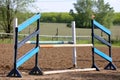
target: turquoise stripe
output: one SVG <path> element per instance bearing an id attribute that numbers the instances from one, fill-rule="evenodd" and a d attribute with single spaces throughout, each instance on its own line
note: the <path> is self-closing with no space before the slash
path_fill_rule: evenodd
<path id="1" fill-rule="evenodd" d="M 19 32 L 26 28 L 34 22 L 39 19 L 41 15 L 39 14 L 37 14 L 32 17 L 28 19 L 24 22 L 18 26 L 18 32 Z"/>
<path id="2" fill-rule="evenodd" d="M 66 42 L 62 41 L 39 41 L 39 44 L 64 44 Z M 33 44 L 36 44 L 36 41 L 32 41 L 29 43 Z"/>
<path id="3" fill-rule="evenodd" d="M 94 25 L 96 25 L 96 27 L 97 27 L 106 33 L 110 35 L 111 35 L 111 31 L 110 30 L 106 28 L 102 25 L 96 21 L 94 19 L 93 21 Z"/>
<path id="4" fill-rule="evenodd" d="M 103 58 L 110 62 L 112 62 L 112 58 L 107 55 L 99 50 L 95 48 L 94 47 L 94 52 Z"/>
<path id="5" fill-rule="evenodd" d="M 28 52 L 20 58 L 18 59 L 16 64 L 17 66 L 16 65 L 17 68 L 22 65 L 22 64 L 28 60 L 39 51 L 39 47 L 35 48 L 34 48 Z"/>

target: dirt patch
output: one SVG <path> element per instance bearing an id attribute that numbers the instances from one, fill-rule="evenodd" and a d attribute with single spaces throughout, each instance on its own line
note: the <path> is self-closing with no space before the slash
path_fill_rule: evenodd
<path id="1" fill-rule="evenodd" d="M 96 55 L 96 62 L 97 66 L 102 70 L 100 71 L 96 71 L 78 72 L 74 72 L 58 74 L 46 75 L 38 76 L 34 76 L 28 75 L 28 73 L 34 66 L 35 61 L 33 56 L 29 61 L 28 61 L 23 64 L 19 69 L 23 77 L 22 76 L 21 80 L 114 80 L 120 80 L 120 48 L 118 47 L 113 47 L 112 50 L 113 62 L 117 67 L 118 69 L 114 71 L 115 70 L 103 70 L 103 68 L 109 63 L 100 57 Z M 72 48 L 41 48 L 39 54 L 39 65 L 43 72 L 44 71 L 53 70 L 66 69 L 70 68 L 73 66 L 72 59 Z M 13 80 L 18 78 L 10 78 L 6 77 L 6 76 L 13 67 L 13 61 L 14 57 L 13 50 L 13 45 L 11 44 L 0 44 L 0 76 L 0 80 Z M 77 58 L 78 68 L 90 68 L 92 64 L 92 54 L 91 47 L 79 47 L 81 48 L 77 48 Z M 24 46 L 17 51 L 19 51 L 18 56 L 19 57 L 23 55 L 26 52 L 31 49 L 34 45 L 26 45 Z M 97 47 L 101 50 L 106 53 L 108 52 L 108 49 L 105 47 Z"/>

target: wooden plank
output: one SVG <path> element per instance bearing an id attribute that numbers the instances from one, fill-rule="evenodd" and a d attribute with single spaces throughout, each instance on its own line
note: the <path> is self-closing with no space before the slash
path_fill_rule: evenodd
<path id="1" fill-rule="evenodd" d="M 41 15 L 39 14 L 37 14 L 32 17 L 28 19 L 24 22 L 18 26 L 18 32 L 19 32 L 26 28 L 34 22 L 38 20 L 39 19 Z"/>
<path id="2" fill-rule="evenodd" d="M 42 48 L 48 48 L 61 47 L 90 47 L 88 46 L 92 47 L 94 45 L 90 44 L 62 44 L 58 45 L 38 45 Z"/>
<path id="3" fill-rule="evenodd" d="M 99 23 L 97 21 L 93 20 L 94 25 L 96 25 L 96 27 L 100 29 L 106 33 L 110 35 L 111 35 L 111 31 Z"/>
<path id="4" fill-rule="evenodd" d="M 24 55 L 18 59 L 16 65 L 17 63 L 17 68 L 21 65 L 28 60 L 39 51 L 39 47 L 35 48 L 34 48 Z"/>
<path id="5" fill-rule="evenodd" d="M 95 38 L 108 46 L 111 46 L 111 44 L 101 37 L 97 35 L 94 34 L 94 36 Z"/>
<path id="6" fill-rule="evenodd" d="M 110 62 L 112 62 L 112 58 L 107 55 L 99 50 L 95 48 L 94 47 L 94 52 L 106 60 Z"/>
<path id="7" fill-rule="evenodd" d="M 34 37 L 38 34 L 39 34 L 39 30 L 36 31 L 32 33 L 28 36 L 23 39 L 23 40 L 18 43 L 18 48 L 19 48 L 24 45 L 27 41 Z"/>
<path id="8" fill-rule="evenodd" d="M 95 68 L 86 68 L 84 69 L 73 69 L 61 70 L 49 71 L 44 71 L 43 73 L 44 75 L 51 74 L 64 73 L 69 72 L 73 72 L 86 71 L 93 71 L 97 69 Z"/>
<path id="9" fill-rule="evenodd" d="M 73 41 L 39 41 L 39 44 L 73 44 Z M 36 44 L 36 41 L 28 41 L 25 43 Z"/>

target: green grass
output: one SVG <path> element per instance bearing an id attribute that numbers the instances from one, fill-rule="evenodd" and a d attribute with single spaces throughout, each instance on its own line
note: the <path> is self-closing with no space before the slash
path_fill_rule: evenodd
<path id="1" fill-rule="evenodd" d="M 72 36 L 72 29 L 68 27 L 66 27 L 66 23 L 42 23 L 41 21 L 40 26 L 40 35 L 51 35 L 55 36 L 57 32 L 57 28 L 58 30 L 58 35 L 63 36 Z M 113 45 L 118 46 L 120 46 L 120 26 L 116 25 L 112 27 L 110 28 L 112 29 L 110 29 L 112 33 L 112 37 L 111 37 L 113 41 L 117 40 L 117 42 L 114 42 Z M 76 28 L 76 35 L 79 36 L 91 36 L 91 29 Z M 34 24 L 32 25 L 21 32 L 19 33 L 22 34 L 29 34 L 33 32 L 36 28 L 36 24 Z M 40 37 L 40 40 L 58 40 L 69 41 L 72 39 L 70 38 L 56 38 L 50 37 L 52 38 L 44 37 Z M 91 38 L 77 38 L 77 43 L 91 43 Z M 0 42 L 3 43 L 12 43 L 12 41 L 10 39 L 6 40 L 8 39 L 4 40 L 0 39 Z M 100 35 L 101 33 L 101 31 L 96 29 L 95 32 L 95 33 Z M 21 40 L 25 37 L 23 36 L 21 36 L 20 35 L 19 40 Z M 105 33 L 103 36 L 106 37 Z M 35 38 L 31 39 L 34 40 L 35 40 Z"/>
<path id="2" fill-rule="evenodd" d="M 13 42 L 14 44 L 13 39 L 0 39 L 0 43 L 11 44 L 9 43 L 13 44 Z M 77 44 L 91 44 L 91 40 L 77 40 Z M 120 41 L 115 41 L 117 42 L 112 42 L 112 46 L 115 47 L 120 47 Z M 105 45 L 97 41 L 95 42 L 95 46 L 105 46 Z M 53 39 L 51 38 L 42 38 L 41 41 L 52 41 Z M 36 38 L 32 38 L 31 41 L 34 41 L 35 39 Z M 21 39 L 23 38 L 19 39 L 19 42 Z M 56 39 L 54 39 L 54 40 L 58 40 Z M 70 41 L 69 39 L 68 41 Z M 66 39 L 66 41 L 67 41 L 67 40 Z"/>
<path id="3" fill-rule="evenodd" d="M 0 44 L 6 43 L 5 44 L 13 43 L 13 39 L 0 39 Z"/>

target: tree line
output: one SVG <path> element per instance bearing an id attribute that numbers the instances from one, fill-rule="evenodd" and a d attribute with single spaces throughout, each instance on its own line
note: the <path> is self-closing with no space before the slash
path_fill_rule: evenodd
<path id="1" fill-rule="evenodd" d="M 120 24 L 120 13 L 115 13 L 113 7 L 110 7 L 109 3 L 105 3 L 104 0 L 77 0 L 77 1 L 74 5 L 76 11 L 75 13 L 72 9 L 68 12 L 70 13 L 42 13 L 41 22 L 45 22 L 62 23 L 68 23 L 69 28 L 70 26 L 71 21 L 76 21 L 76 27 L 81 28 L 90 28 L 91 22 L 91 18 L 95 17 L 93 18 L 95 19 L 102 24 L 107 27 L 110 28 L 111 25 L 114 24 Z M 9 33 L 10 33 L 14 30 L 12 29 L 13 23 L 13 19 L 16 17 L 18 17 L 19 21 L 19 23 L 23 22 L 25 20 L 29 17 L 30 17 L 35 13 L 26 12 L 29 5 L 32 5 L 30 4 L 36 1 L 34 0 L 0 0 L 0 30 L 4 30 L 4 32 Z"/>
<path id="2" fill-rule="evenodd" d="M 58 13 L 53 12 L 49 13 L 42 13 L 41 20 L 42 22 L 46 22 L 59 23 L 68 23 L 72 21 L 73 19 L 74 18 L 70 15 L 68 14 L 70 13 Z"/>
<path id="3" fill-rule="evenodd" d="M 109 28 L 114 24 L 120 24 L 119 22 L 120 18 L 119 13 L 115 13 L 113 7 L 111 7 L 109 3 L 105 3 L 104 0 L 77 0 L 77 3 L 74 3 L 74 7 L 76 11 L 76 13 L 71 9 L 69 13 L 59 13 L 57 14 L 53 13 L 49 13 L 49 15 L 45 13 L 44 14 L 41 21 L 48 22 L 62 22 L 67 23 L 65 22 L 69 23 L 72 20 L 76 21 L 76 27 L 79 28 L 90 28 L 91 26 L 91 19 L 95 19 L 100 23 L 107 27 L 108 28 Z M 70 24 L 67 25 L 70 26 Z"/>
<path id="4" fill-rule="evenodd" d="M 53 12 L 48 12 L 50 13 L 46 12 L 48 13 L 40 13 L 42 14 L 40 22 L 41 21 L 42 22 L 55 23 L 69 23 L 74 20 L 73 16 L 71 15 L 69 14 L 71 13 L 59 13 L 55 12 L 57 13 Z M 120 25 L 120 13 L 114 13 L 113 16 L 113 20 L 114 18 L 113 23 L 115 25 Z M 98 20 L 99 22 L 99 19 Z"/>

